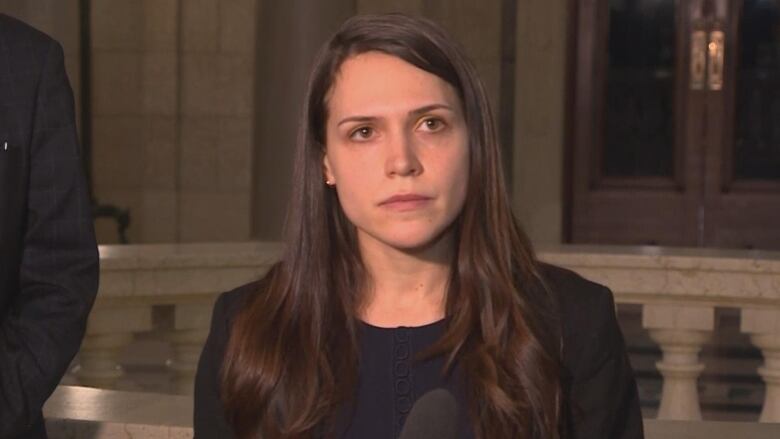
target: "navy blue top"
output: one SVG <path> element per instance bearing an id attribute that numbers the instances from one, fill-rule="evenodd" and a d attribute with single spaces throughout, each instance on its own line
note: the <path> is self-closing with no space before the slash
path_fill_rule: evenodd
<path id="1" fill-rule="evenodd" d="M 436 342 L 446 329 L 446 320 L 441 320 L 432 324 L 416 327 L 383 328 L 361 323 L 360 328 L 360 358 L 356 405 L 350 418 L 340 429 L 342 438 L 397 438 L 415 401 L 429 391 L 439 388 L 448 389 L 458 401 L 465 401 L 460 369 L 456 367 L 447 377 L 442 374 L 445 363 L 444 357 L 440 356 L 416 362 L 415 357 Z M 467 409 L 463 404 L 459 404 L 462 438 L 471 438 Z"/>
<path id="2" fill-rule="evenodd" d="M 544 264 L 543 272 L 548 285 L 558 299 L 561 321 L 564 402 L 568 439 L 634 439 L 643 437 L 642 422 L 635 380 L 625 350 L 623 338 L 615 317 L 613 296 L 607 288 L 588 281 L 573 272 Z M 430 390 L 441 388 L 449 390 L 458 402 L 458 439 L 473 439 L 474 435 L 468 414 L 468 400 L 464 391 L 462 370 L 456 364 L 449 376 L 442 376 L 445 357 L 439 356 L 423 361 L 414 361 L 416 354 L 425 350 L 443 334 L 446 326 L 446 319 L 418 327 L 381 328 L 361 322 L 359 335 L 360 355 L 359 373 L 354 403 L 342 408 L 336 428 L 337 437 L 349 439 L 396 439 L 415 401 Z M 229 439 L 234 437 L 225 420 L 219 396 L 218 372 L 223 360 L 231 321 L 246 299 L 257 291 L 257 284 L 249 284 L 220 296 L 214 308 L 210 333 L 200 359 L 195 386 L 194 430 L 196 439 Z"/>

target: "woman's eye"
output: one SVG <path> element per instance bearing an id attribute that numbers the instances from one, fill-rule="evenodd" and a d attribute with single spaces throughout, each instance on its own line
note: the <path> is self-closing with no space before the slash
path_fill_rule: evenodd
<path id="1" fill-rule="evenodd" d="M 428 131 L 433 132 L 437 131 L 443 128 L 444 123 L 440 119 L 434 118 L 428 118 L 423 121 L 422 127 Z"/>
<path id="2" fill-rule="evenodd" d="M 374 130 L 370 127 L 360 127 L 352 132 L 350 136 L 352 139 L 361 140 L 365 140 L 370 138 L 374 135 Z"/>

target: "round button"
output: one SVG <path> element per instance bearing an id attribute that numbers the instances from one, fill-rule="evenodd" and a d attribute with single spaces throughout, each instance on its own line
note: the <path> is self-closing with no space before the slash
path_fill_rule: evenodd
<path id="1" fill-rule="evenodd" d="M 410 398 L 403 396 L 405 397 L 399 397 L 397 400 L 397 409 L 401 412 L 405 414 L 409 412 L 411 408 L 411 402 Z"/>
<path id="2" fill-rule="evenodd" d="M 394 350 L 395 358 L 398 359 L 405 359 L 409 357 L 409 346 L 406 344 L 399 344 L 401 345 L 396 345 Z"/>
<path id="3" fill-rule="evenodd" d="M 397 379 L 395 385 L 395 390 L 398 395 L 407 395 L 410 391 L 410 385 L 409 380 L 405 379 Z"/>
<path id="4" fill-rule="evenodd" d="M 394 372 L 395 376 L 400 377 L 405 377 L 409 375 L 409 367 L 408 363 L 400 361 L 395 363 L 394 368 Z"/>
<path id="5" fill-rule="evenodd" d="M 395 331 L 395 340 L 398 342 L 404 342 L 408 341 L 409 337 L 409 332 L 408 328 L 400 328 Z"/>

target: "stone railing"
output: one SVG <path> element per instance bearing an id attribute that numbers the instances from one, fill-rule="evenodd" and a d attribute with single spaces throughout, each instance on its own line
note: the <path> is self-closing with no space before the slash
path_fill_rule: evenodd
<path id="1" fill-rule="evenodd" d="M 153 393 L 131 392 L 72 386 L 59 386 L 46 403 L 43 410 L 49 439 L 73 439 L 78 438 L 101 439 L 192 439 L 193 402 L 191 397 L 180 395 L 164 395 Z"/>
<path id="2" fill-rule="evenodd" d="M 701 418 L 696 382 L 703 366 L 697 355 L 714 330 L 714 307 L 738 308 L 741 314 L 741 329 L 763 353 L 765 363 L 758 371 L 767 386 L 760 421 L 780 423 L 780 253 L 748 251 L 723 251 L 634 247 L 562 246 L 540 249 L 539 256 L 544 261 L 569 268 L 592 280 L 610 286 L 618 303 L 642 304 L 642 323 L 663 352 L 663 359 L 656 364 L 664 380 L 658 416 L 662 419 L 696 420 Z M 110 389 L 123 372 L 118 364 L 118 354 L 133 339 L 133 333 L 151 330 L 153 309 L 159 306 L 174 306 L 174 328 L 166 336 L 173 346 L 174 356 L 171 366 L 181 393 L 190 393 L 199 353 L 208 331 L 211 308 L 216 295 L 260 276 L 280 254 L 282 247 L 275 243 L 101 246 L 101 285 L 95 307 L 91 315 L 76 374 L 79 384 Z"/>
<path id="3" fill-rule="evenodd" d="M 112 245 L 99 247 L 101 268 L 99 293 L 88 321 L 86 334 L 77 359 L 78 365 L 73 374 L 80 385 L 110 389 L 123 373 L 118 360 L 120 353 L 133 339 L 133 334 L 152 330 L 153 309 L 173 305 L 173 329 L 164 335 L 173 347 L 173 357 L 170 366 L 180 393 L 190 393 L 199 355 L 208 333 L 212 307 L 218 294 L 258 278 L 279 256 L 282 246 L 272 243 L 236 243 L 232 244 L 148 245 Z"/>
<path id="4" fill-rule="evenodd" d="M 713 333 L 715 307 L 738 308 L 741 314 L 741 329 L 762 352 L 765 362 L 758 371 L 766 385 L 765 399 L 760 417 L 761 422 L 780 422 L 780 253 L 774 252 L 708 250 L 698 249 L 667 249 L 655 247 L 619 247 L 563 246 L 541 250 L 539 257 L 543 260 L 572 269 L 587 278 L 610 287 L 619 303 L 642 304 L 642 324 L 661 349 L 664 358 L 656 365 L 663 377 L 663 387 L 658 415 L 659 419 L 695 420 L 702 419 L 696 382 L 704 366 L 698 359 L 698 353 Z"/>

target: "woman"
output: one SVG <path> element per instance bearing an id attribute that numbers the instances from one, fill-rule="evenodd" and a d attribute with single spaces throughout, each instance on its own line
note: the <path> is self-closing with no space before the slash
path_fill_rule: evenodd
<path id="1" fill-rule="evenodd" d="M 211 332 L 201 357 L 195 388 L 195 433 L 197 438 L 299 438 L 308 437 L 397 438 L 416 399 L 434 389 L 447 389 L 457 402 L 457 438 L 642 438 L 636 386 L 615 317 L 611 292 L 570 272 L 539 263 L 511 212 L 499 162 L 499 148 L 485 91 L 470 63 L 440 28 L 427 20 L 399 15 L 359 16 L 348 20 L 322 49 L 314 65 L 307 92 L 294 173 L 294 192 L 288 217 L 286 253 L 262 280 L 222 295 L 215 306 Z"/>

